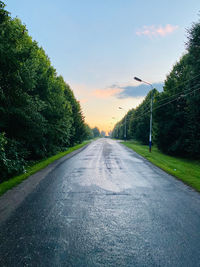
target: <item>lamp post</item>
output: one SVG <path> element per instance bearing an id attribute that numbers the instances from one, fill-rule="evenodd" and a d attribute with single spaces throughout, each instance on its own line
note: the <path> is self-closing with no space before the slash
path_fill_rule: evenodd
<path id="1" fill-rule="evenodd" d="M 125 141 L 126 139 L 126 130 L 127 132 L 126 127 L 126 115 L 125 116 L 125 124 L 124 137 Z M 118 108 L 121 109 L 125 111 L 125 113 L 127 113 L 127 112 L 124 108 L 120 107 Z"/>
<path id="2" fill-rule="evenodd" d="M 151 98 L 150 113 L 150 126 L 149 141 L 149 152 L 151 152 L 152 140 L 152 115 L 153 99 L 153 94 L 151 90 Z M 152 84 L 142 80 L 140 78 L 136 77 L 133 78 L 136 80 L 136 81 L 144 83 L 150 85 L 152 90 L 153 90 L 153 86 Z"/>

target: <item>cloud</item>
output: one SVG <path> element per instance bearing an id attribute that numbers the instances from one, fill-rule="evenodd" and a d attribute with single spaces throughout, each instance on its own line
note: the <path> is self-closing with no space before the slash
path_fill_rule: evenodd
<path id="1" fill-rule="evenodd" d="M 167 24 L 167 25 L 163 27 L 161 26 L 149 25 L 151 26 L 143 26 L 143 28 L 137 31 L 136 34 L 140 36 L 143 35 L 150 37 L 154 37 L 159 36 L 163 37 L 174 32 L 174 31 L 178 29 L 178 27 L 177 25 L 173 25 Z"/>
<path id="2" fill-rule="evenodd" d="M 116 97 L 120 99 L 129 98 L 134 98 L 145 97 L 151 89 L 149 85 L 143 84 L 142 84 L 138 86 L 129 85 L 125 86 L 112 85 L 111 87 L 113 88 L 114 87 L 117 89 L 121 90 L 116 95 Z M 153 86 L 155 88 L 160 92 L 163 90 L 163 83 L 154 83 Z"/>
<path id="3" fill-rule="evenodd" d="M 123 91 L 123 89 L 115 87 L 117 86 L 115 84 L 114 87 L 115 85 L 114 89 L 113 86 L 109 88 L 105 89 L 99 89 L 94 91 L 93 94 L 95 96 L 98 98 L 108 98 L 116 95 Z"/>

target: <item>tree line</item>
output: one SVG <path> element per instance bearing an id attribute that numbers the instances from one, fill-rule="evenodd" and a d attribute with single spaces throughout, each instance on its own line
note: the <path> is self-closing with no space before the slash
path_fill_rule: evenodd
<path id="1" fill-rule="evenodd" d="M 57 75 L 56 71 L 52 66 L 50 60 L 43 49 L 29 36 L 27 29 L 18 18 L 11 18 L 10 13 L 5 10 L 5 4 L 0 0 L 0 182 L 14 175 L 25 171 L 26 166 L 33 161 L 39 160 L 65 150 L 69 147 L 79 143 L 94 136 L 92 129 L 85 123 L 79 102 L 75 98 L 72 90 L 65 82 L 62 76 Z"/>
<path id="2" fill-rule="evenodd" d="M 144 144 L 148 144 L 149 140 L 150 101 L 153 96 L 153 143 L 157 145 L 159 149 L 168 154 L 179 156 L 198 158 L 200 157 L 200 22 L 198 22 L 193 24 L 187 32 L 186 52 L 173 67 L 172 70 L 166 78 L 162 92 L 159 93 L 156 89 L 151 90 L 140 105 L 134 109 L 130 110 L 121 121 L 118 122 L 113 129 L 112 136 L 116 138 L 124 139 L 125 121 L 126 118 L 127 130 L 127 139 L 134 139 L 139 141 Z"/>

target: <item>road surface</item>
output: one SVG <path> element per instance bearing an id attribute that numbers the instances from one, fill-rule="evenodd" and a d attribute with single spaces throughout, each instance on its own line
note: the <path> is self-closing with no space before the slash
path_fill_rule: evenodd
<path id="1" fill-rule="evenodd" d="M 193 266 L 200 266 L 200 194 L 175 179 L 119 143 L 109 139 L 100 139 L 93 142 L 83 151 L 64 162 L 49 173 L 12 214 L 9 218 L 0 224 L 0 266 L 52 266 L 158 266 Z"/>

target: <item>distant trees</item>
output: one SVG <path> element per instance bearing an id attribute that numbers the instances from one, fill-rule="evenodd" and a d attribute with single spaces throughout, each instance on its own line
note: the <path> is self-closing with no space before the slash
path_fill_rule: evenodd
<path id="1" fill-rule="evenodd" d="M 143 101 L 137 108 L 130 111 L 126 114 L 127 124 L 128 139 L 136 139 L 144 144 L 148 144 L 149 138 L 149 128 L 150 104 L 151 92 L 154 96 L 153 107 L 153 142 L 163 151 L 169 154 L 190 157 L 200 157 L 200 22 L 194 24 L 188 32 L 187 53 L 174 65 L 172 70 L 165 80 L 164 91 L 160 93 L 155 89 L 148 94 Z M 123 135 L 125 119 L 125 116 L 121 121 L 116 124 L 113 131 L 113 137 L 123 139 Z"/>
<path id="2" fill-rule="evenodd" d="M 146 97 L 140 105 L 135 109 L 129 110 L 127 114 L 125 116 L 121 121 L 117 123 L 114 129 L 112 134 L 114 138 L 123 139 L 124 139 L 125 123 L 125 118 L 126 116 L 126 135 L 127 139 L 135 139 L 139 141 L 144 144 L 148 144 L 149 142 L 149 118 L 150 104 L 151 94 L 155 95 L 156 94 L 158 93 L 156 89 L 150 91 Z"/>
<path id="3" fill-rule="evenodd" d="M 101 137 L 105 137 L 106 136 L 106 132 L 102 130 L 100 134 Z"/>
<path id="4" fill-rule="evenodd" d="M 95 127 L 92 129 L 94 138 L 99 137 L 100 137 L 100 132 L 98 128 L 99 127 Z"/>
<path id="5" fill-rule="evenodd" d="M 94 135 L 92 130 L 87 123 L 86 125 L 85 123 L 85 138 L 83 139 L 88 140 L 94 138 Z"/>
<path id="6" fill-rule="evenodd" d="M 57 75 L 56 70 L 52 67 L 49 59 L 42 48 L 29 36 L 26 28 L 18 18 L 12 19 L 9 14 L 5 9 L 4 3 L 0 1 L 0 58 L 1 62 L 0 67 L 0 181 L 10 176 L 18 173 L 24 170 L 27 161 L 40 159 L 66 149 L 68 147 L 81 142 L 85 139 L 94 137 L 92 132 L 85 123 L 79 102 L 75 98 L 73 93 L 69 86 L 64 81 L 62 77 Z"/>

